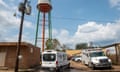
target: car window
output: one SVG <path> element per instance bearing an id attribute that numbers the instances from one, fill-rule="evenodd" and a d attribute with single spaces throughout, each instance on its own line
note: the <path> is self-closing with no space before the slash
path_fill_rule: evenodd
<path id="1" fill-rule="evenodd" d="M 54 54 L 44 54 L 43 57 L 43 61 L 55 61 L 56 57 L 56 55 Z"/>

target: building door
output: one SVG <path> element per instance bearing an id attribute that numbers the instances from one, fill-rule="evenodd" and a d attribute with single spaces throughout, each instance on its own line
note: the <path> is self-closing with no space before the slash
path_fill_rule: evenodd
<path id="1" fill-rule="evenodd" d="M 4 66 L 5 64 L 6 53 L 5 50 L 1 49 L 0 52 L 0 66 Z"/>

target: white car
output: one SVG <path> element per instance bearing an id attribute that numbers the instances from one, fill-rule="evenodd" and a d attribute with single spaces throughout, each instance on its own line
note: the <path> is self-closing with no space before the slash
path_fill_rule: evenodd
<path id="1" fill-rule="evenodd" d="M 75 56 L 75 58 L 74 56 L 72 60 L 78 62 L 82 61 L 81 60 L 81 56 Z"/>

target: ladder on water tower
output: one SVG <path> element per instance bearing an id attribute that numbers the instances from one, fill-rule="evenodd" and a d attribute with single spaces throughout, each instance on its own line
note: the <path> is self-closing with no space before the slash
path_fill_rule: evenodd
<path id="1" fill-rule="evenodd" d="M 40 33 L 42 32 L 41 30 L 43 29 L 40 28 L 42 26 L 42 19 L 40 19 L 40 11 L 38 11 L 38 17 L 37 17 L 36 36 L 35 36 L 35 46 L 38 46 L 38 42 L 40 42 L 41 45 L 41 40 L 42 40 L 42 37 L 40 37 L 41 34 Z M 48 26 L 48 33 L 49 33 L 49 37 L 48 38 L 44 38 L 46 41 L 47 39 L 52 39 L 51 13 L 48 13 L 48 19 L 45 21 L 46 25 L 45 25 L 45 28 L 47 28 L 46 26 Z M 44 43 L 44 44 L 46 44 Z M 41 31 L 41 32 L 40 31 Z M 46 32 L 46 31 L 45 31 Z"/>

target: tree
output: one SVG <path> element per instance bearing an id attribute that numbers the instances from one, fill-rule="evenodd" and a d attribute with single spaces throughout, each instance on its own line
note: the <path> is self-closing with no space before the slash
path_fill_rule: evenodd
<path id="1" fill-rule="evenodd" d="M 60 46 L 60 42 L 56 39 L 53 39 L 52 43 L 53 41 L 53 48 L 57 48 L 55 47 Z"/>
<path id="2" fill-rule="evenodd" d="M 47 48 L 45 49 L 49 50 L 47 49 L 52 49 L 52 40 L 50 39 L 49 38 L 46 42 L 46 46 Z"/>
<path id="3" fill-rule="evenodd" d="M 87 43 L 81 43 L 76 45 L 76 50 L 81 49 L 86 49 L 87 47 Z"/>
<path id="4" fill-rule="evenodd" d="M 60 47 L 60 42 L 56 39 L 48 39 L 46 42 L 46 46 L 47 48 L 45 49 L 57 49 L 55 48 Z"/>

